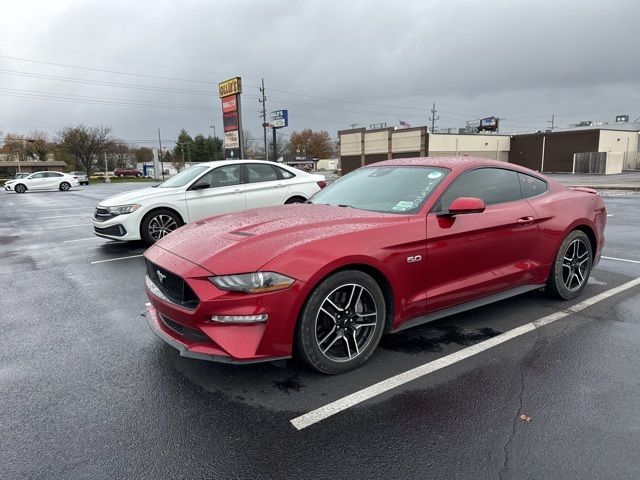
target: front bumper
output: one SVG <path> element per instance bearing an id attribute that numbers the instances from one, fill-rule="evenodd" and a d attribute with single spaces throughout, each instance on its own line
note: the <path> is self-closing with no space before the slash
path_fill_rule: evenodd
<path id="1" fill-rule="evenodd" d="M 195 308 L 189 309 L 172 302 L 147 285 L 146 290 L 150 303 L 145 315 L 152 331 L 161 339 L 178 350 L 181 356 L 228 363 L 250 363 L 279 360 L 292 357 L 293 337 L 298 314 L 308 291 L 307 285 L 297 280 L 289 289 L 270 293 L 250 295 L 243 293 L 220 291 L 207 278 L 211 273 L 188 261 L 156 246 L 149 249 L 145 254 L 152 267 L 158 266 L 180 276 L 200 300 Z M 211 322 L 212 315 L 256 315 L 265 313 L 269 316 L 268 321 L 248 324 L 232 324 Z"/>
<path id="2" fill-rule="evenodd" d="M 94 234 L 100 237 L 122 241 L 129 241 L 140 240 L 140 224 L 142 217 L 142 212 L 135 211 L 134 213 L 118 215 L 107 220 L 103 221 L 98 221 L 92 217 L 92 223 L 94 230 Z"/>

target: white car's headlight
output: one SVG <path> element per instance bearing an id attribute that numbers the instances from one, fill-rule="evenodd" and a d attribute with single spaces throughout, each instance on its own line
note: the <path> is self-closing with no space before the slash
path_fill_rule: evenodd
<path id="1" fill-rule="evenodd" d="M 130 205 L 126 205 L 106 207 L 109 212 L 114 215 L 126 214 L 134 212 L 136 210 L 142 206 L 138 204 L 132 204 Z"/>
<path id="2" fill-rule="evenodd" d="M 260 293 L 276 291 L 288 288 L 293 284 L 295 280 L 291 278 L 281 274 L 273 272 L 256 272 L 254 273 L 208 277 L 210 281 L 220 289 L 228 291 L 237 291 L 249 293 Z"/>

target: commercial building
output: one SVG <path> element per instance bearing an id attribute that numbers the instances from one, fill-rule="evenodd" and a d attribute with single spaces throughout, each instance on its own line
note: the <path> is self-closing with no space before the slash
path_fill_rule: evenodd
<path id="1" fill-rule="evenodd" d="M 431 156 L 473 156 L 503 161 L 508 161 L 511 137 L 507 135 L 489 134 L 460 134 L 428 133 L 427 126 L 401 129 L 385 128 L 370 130 L 363 128 L 338 131 L 340 150 L 340 163 L 343 175 L 362 166 L 390 159 Z"/>
<path id="2" fill-rule="evenodd" d="M 24 161 L 6 160 L 4 161 L 0 161 L 0 177 L 13 177 L 19 171 L 25 173 L 31 173 L 37 171 L 65 171 L 67 168 L 67 164 L 62 161 Z"/>
<path id="3" fill-rule="evenodd" d="M 524 166 L 538 171 L 564 173 L 598 173 L 611 174 L 620 173 L 624 170 L 631 170 L 640 169 L 640 162 L 638 162 L 638 131 L 611 129 L 604 126 L 597 128 L 583 128 L 579 129 L 516 135 L 512 136 L 509 162 Z"/>
<path id="4" fill-rule="evenodd" d="M 483 133 L 475 134 L 461 134 L 429 133 L 427 127 L 419 127 L 403 129 L 385 128 L 369 130 L 362 128 L 339 131 L 340 163 L 343 175 L 362 166 L 394 158 L 453 156 L 472 156 L 510 162 L 536 170 L 552 173 L 590 173 L 613 174 L 628 170 L 640 170 L 639 136 L 640 124 L 635 127 L 630 126 L 610 125 L 539 132 L 527 134 L 504 135 Z"/>

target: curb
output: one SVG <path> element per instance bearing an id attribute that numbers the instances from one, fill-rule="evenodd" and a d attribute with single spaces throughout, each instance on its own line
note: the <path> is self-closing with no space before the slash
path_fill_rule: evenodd
<path id="1" fill-rule="evenodd" d="M 581 187 L 594 189 L 599 190 L 623 190 L 636 191 L 640 191 L 640 185 L 598 185 L 576 184 L 563 184 L 567 187 Z"/>

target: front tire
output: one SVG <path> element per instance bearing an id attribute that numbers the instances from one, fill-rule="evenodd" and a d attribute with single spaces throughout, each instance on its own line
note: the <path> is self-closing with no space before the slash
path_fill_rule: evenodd
<path id="1" fill-rule="evenodd" d="M 575 298 L 579 295 L 586 285 L 591 271 L 592 263 L 592 248 L 589 239 L 585 233 L 579 230 L 573 230 L 565 239 L 560 247 L 548 278 L 545 291 L 552 297 L 567 300 Z"/>
<path id="2" fill-rule="evenodd" d="M 71 187 L 71 185 L 67 182 L 62 182 L 59 186 L 59 190 L 62 191 L 68 191 Z"/>
<path id="3" fill-rule="evenodd" d="M 14 187 L 14 191 L 17 193 L 25 193 L 27 189 L 25 185 L 23 184 L 18 184 Z"/>
<path id="4" fill-rule="evenodd" d="M 296 331 L 296 349 L 303 361 L 313 368 L 325 374 L 340 374 L 356 368 L 365 363 L 375 350 L 383 333 L 386 310 L 384 297 L 379 285 L 372 277 L 363 272 L 355 270 L 345 270 L 332 275 L 319 284 L 308 299 L 300 317 Z"/>
<path id="5" fill-rule="evenodd" d="M 285 204 L 294 204 L 305 203 L 306 201 L 307 200 L 302 197 L 292 197 L 285 201 Z"/>
<path id="6" fill-rule="evenodd" d="M 166 209 L 158 209 L 150 212 L 144 217 L 141 223 L 141 236 L 143 240 L 147 245 L 151 245 L 161 238 L 167 235 L 181 226 L 183 222 L 177 214 L 170 210 Z"/>

